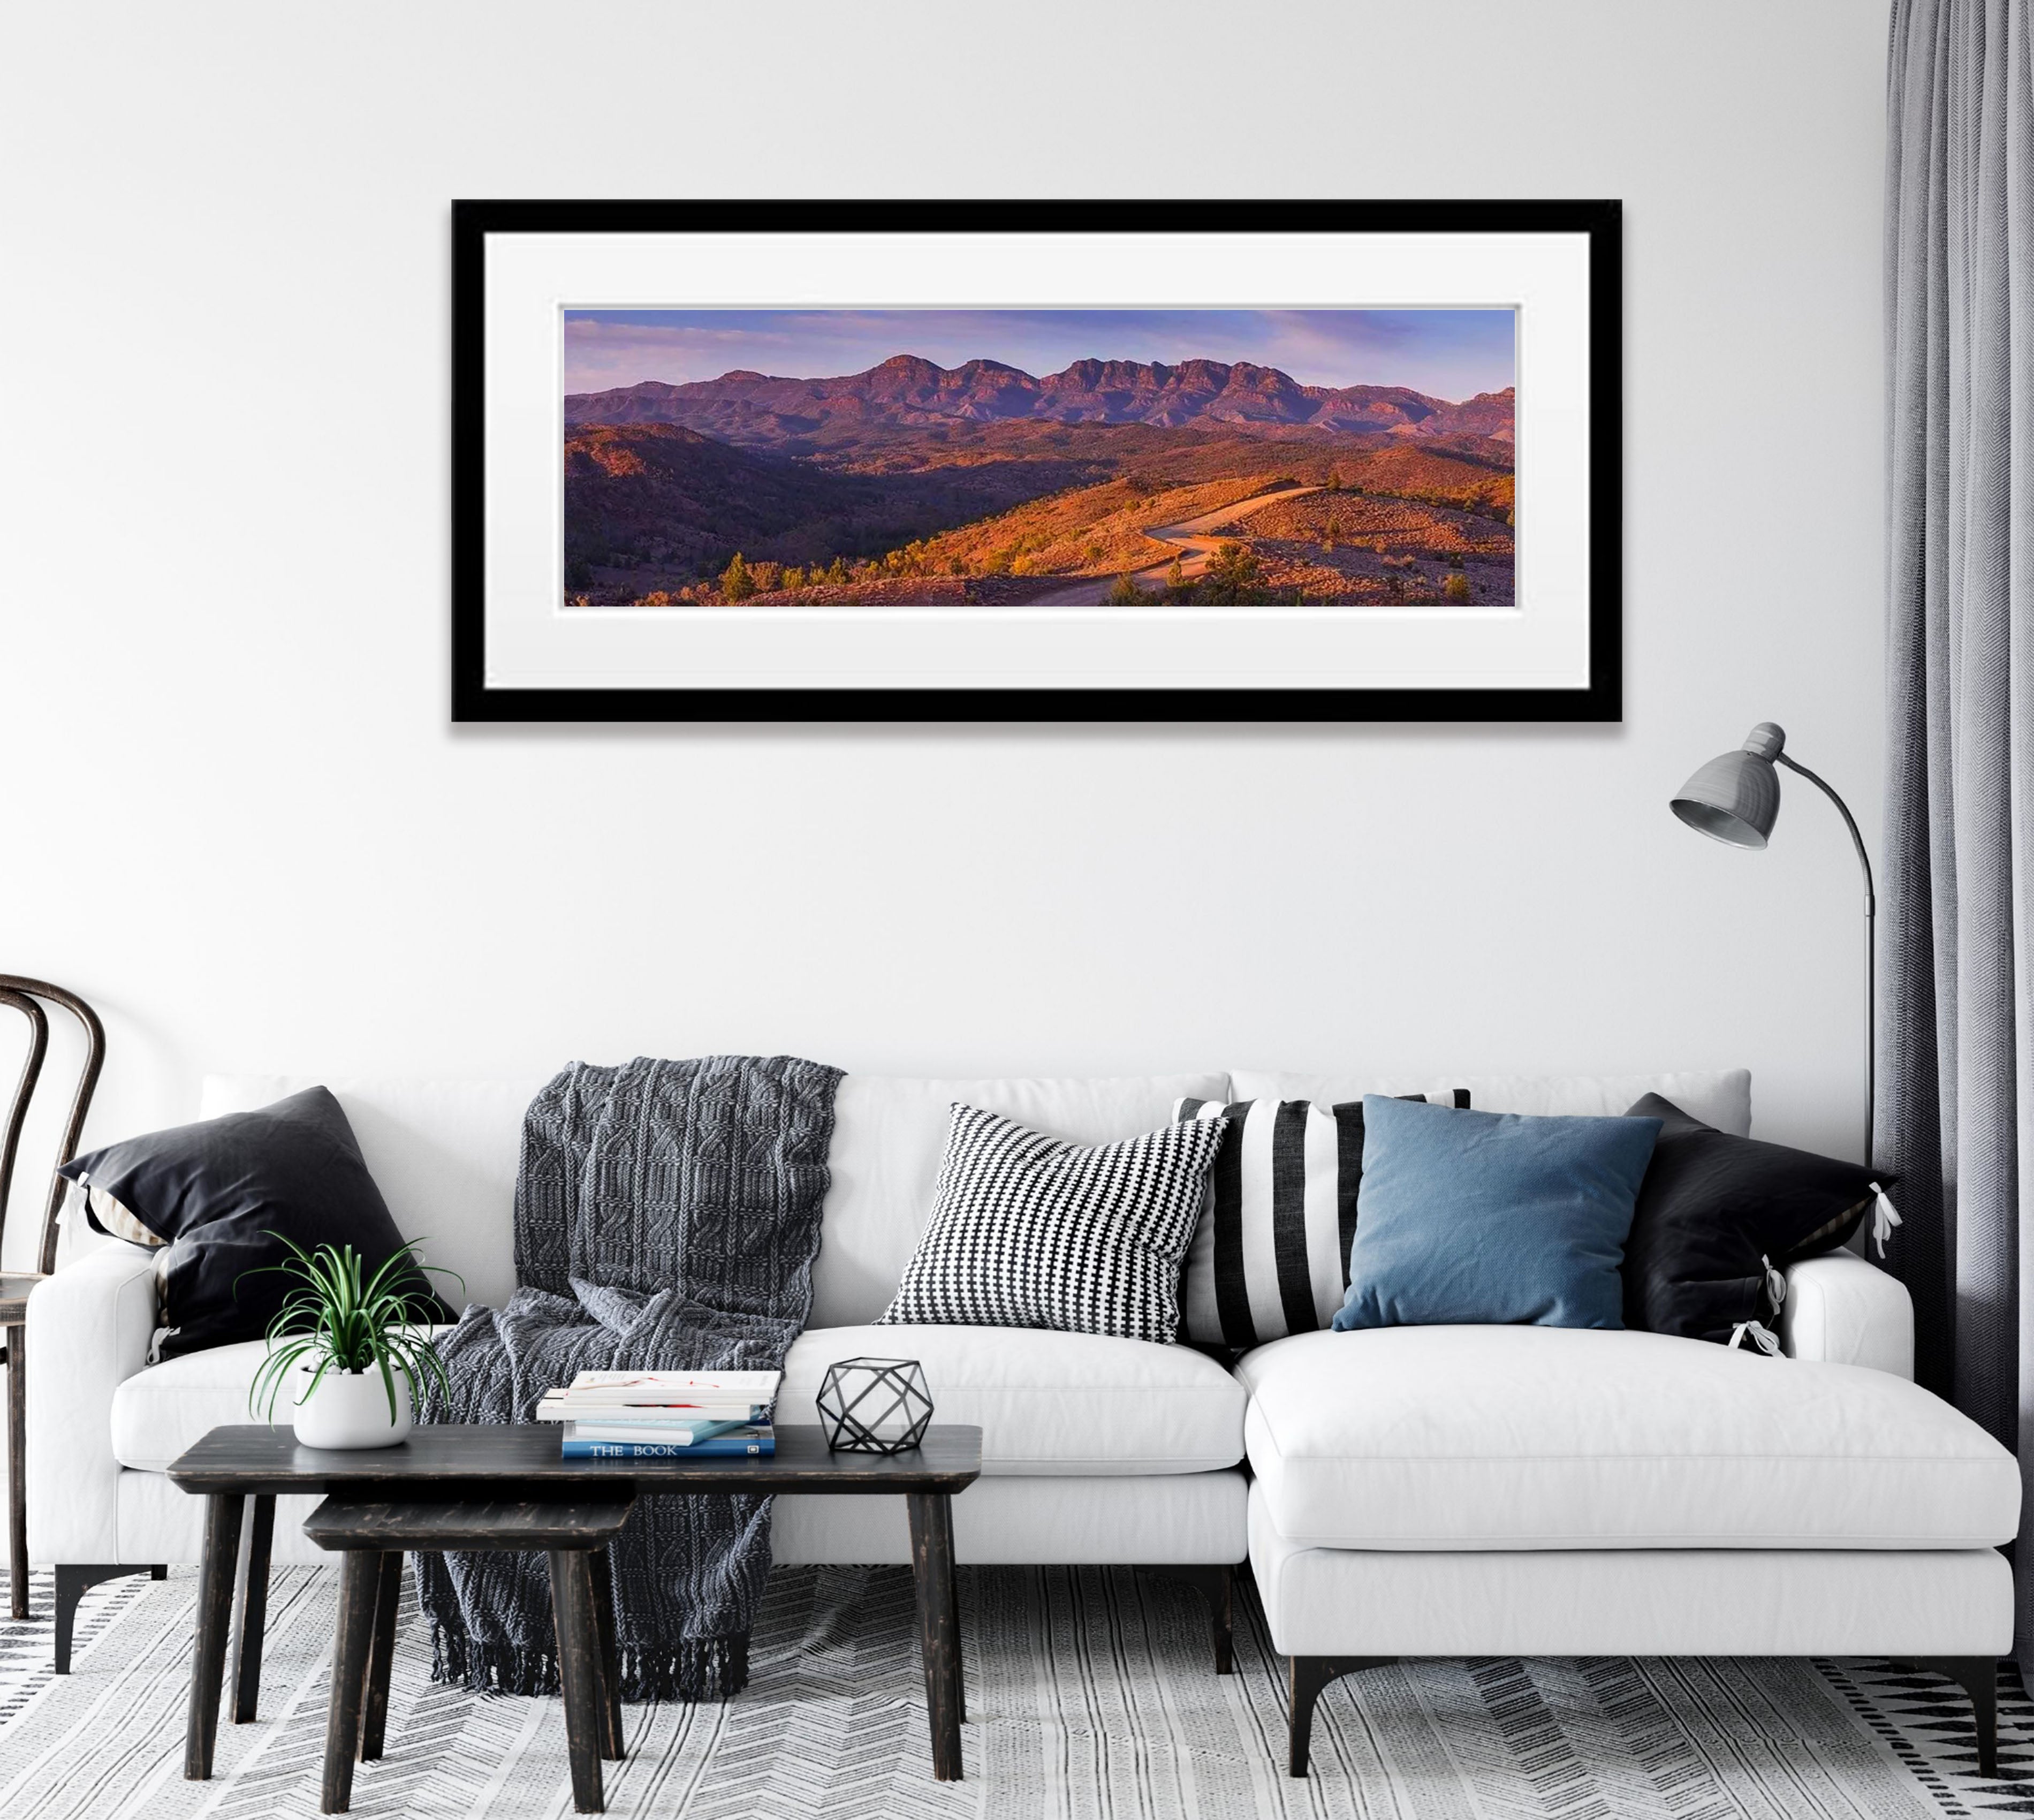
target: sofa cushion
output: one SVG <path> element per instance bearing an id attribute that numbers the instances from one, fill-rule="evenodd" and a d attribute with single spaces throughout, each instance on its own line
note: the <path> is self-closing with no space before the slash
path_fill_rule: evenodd
<path id="1" fill-rule="evenodd" d="M 874 1325 L 807 1330 L 790 1349 L 776 1410 L 779 1424 L 816 1423 L 816 1398 L 828 1364 L 859 1355 L 918 1360 L 935 1404 L 934 1421 L 977 1424 L 983 1429 L 983 1472 L 989 1476 L 1142 1475 L 1197 1472 L 1232 1466 L 1242 1458 L 1244 1392 L 1234 1377 L 1209 1357 L 1191 1349 L 1111 1337 L 1028 1329 L 942 1326 Z"/>
<path id="2" fill-rule="evenodd" d="M 259 1109 L 126 1139 L 62 1165 L 59 1172 L 95 1191 L 103 1189 L 169 1248 L 162 1273 L 162 1325 L 153 1354 L 164 1358 L 261 1336 L 301 1285 L 292 1273 L 306 1255 L 321 1247 L 351 1250 L 370 1279 L 407 1250 L 337 1099 L 318 1085 Z M 419 1309 L 451 1319 L 422 1274 L 406 1259 L 399 1265 L 395 1284 Z"/>
<path id="3" fill-rule="evenodd" d="M 1292 1333 L 1316 1330 L 1330 1325 L 1345 1295 L 1362 1173 L 1364 1127 L 1361 1101 L 1330 1105 L 1301 1101 L 1217 1101 L 1188 1098 L 1176 1103 L 1174 1115 L 1184 1120 L 1224 1120 L 1224 1135 L 1191 1244 L 1180 1298 L 1182 1337 L 1194 1343 L 1244 1350 Z M 1444 1090 L 1429 1098 L 1466 1110 L 1469 1102 L 1466 1090 Z"/>
<path id="4" fill-rule="evenodd" d="M 1741 1137 L 1751 1135 L 1750 1075 L 1747 1070 L 1736 1069 L 1643 1075 L 1527 1077 L 1452 1073 L 1447 1083 L 1468 1089 L 1477 1110 L 1532 1115 L 1621 1116 L 1643 1094 L 1658 1093 L 1691 1115 L 1721 1130 Z M 1428 1091 L 1434 1076 L 1373 1073 L 1353 1068 L 1331 1073 L 1283 1073 L 1238 1070 L 1231 1075 L 1233 1098 L 1301 1099 L 1333 1102 L 1360 1099 L 1366 1094 L 1395 1096 Z"/>
<path id="5" fill-rule="evenodd" d="M 160 1473 L 213 1427 L 257 1421 L 261 1418 L 249 1411 L 249 1388 L 266 1350 L 265 1342 L 253 1341 L 216 1347 L 168 1359 L 123 1380 L 114 1394 L 111 1415 L 113 1451 L 122 1466 Z M 278 1401 L 278 1424 L 288 1423 L 291 1414 L 286 1398 Z"/>
<path id="6" fill-rule="evenodd" d="M 849 1073 L 839 1085 L 820 1255 L 814 1265 L 811 1325 L 820 1327 L 873 1323 L 898 1288 L 931 1214 L 952 1104 L 960 1101 L 1075 1144 L 1098 1146 L 1129 1139 L 1169 1124 L 1173 1103 L 1181 1098 L 1216 1098 L 1226 1094 L 1226 1077 L 1218 1074 L 1089 1079 L 919 1079 Z"/>
<path id="7" fill-rule="evenodd" d="M 1691 1340 L 1630 1331 L 1520 1327 L 1401 1327 L 1297 1336 L 1253 1351 L 1238 1368 L 1252 1400 L 1245 1425 L 1248 1454 L 1280 1534 L 1311 1547 L 1417 1550 L 1638 1548 L 1977 1548 L 2016 1534 L 2021 1483 L 2014 1458 L 1976 1424 L 1930 1393 L 1890 1374 L 1856 1366 L 1773 1360 Z"/>
<path id="8" fill-rule="evenodd" d="M 418 1238 L 426 1260 L 461 1274 L 466 1300 L 499 1308 L 516 1287 L 512 1226 L 514 1188 L 524 1111 L 550 1074 L 500 1079 L 338 1077 L 327 1082 L 352 1127 L 363 1158 L 401 1233 Z M 210 1076 L 205 1081 L 201 1116 L 208 1118 L 267 1104 L 307 1084 L 303 1077 Z"/>
<path id="9" fill-rule="evenodd" d="M 1631 1107 L 1631 1113 L 1660 1118 L 1663 1127 L 1641 1190 L 1623 1261 L 1625 1326 L 1650 1331 L 1732 1345 L 1743 1325 L 1773 1323 L 1784 1293 L 1783 1270 L 1792 1263 L 1845 1244 L 1876 1198 L 1898 1177 L 1863 1165 L 1718 1131 L 1658 1094 L 1647 1094 Z"/>
<path id="10" fill-rule="evenodd" d="M 1613 1329 L 1623 1327 L 1620 1262 L 1638 1189 L 1661 1124 L 1657 1118 L 1540 1116 L 1454 1109 L 1373 1095 L 1363 1101 L 1367 1135 L 1347 1299 L 1331 1324 L 1338 1331 L 1404 1326 L 1528 1323 L 1553 1327 Z"/>
<path id="11" fill-rule="evenodd" d="M 960 1100 L 1073 1142 L 1092 1145 L 1129 1138 L 1167 1123 L 1174 1100 L 1225 1097 L 1228 1077 L 1214 1074 L 1089 1079 L 934 1079 L 848 1074 L 837 1090 L 821 1251 L 813 1267 L 813 1325 L 873 1321 L 895 1292 L 929 1216 L 951 1103 Z M 403 1233 L 422 1237 L 427 1259 L 462 1273 L 469 1300 L 499 1308 L 513 1289 L 512 1197 L 524 1110 L 550 1072 L 505 1079 L 340 1077 L 328 1080 L 354 1129 L 366 1163 Z M 210 1076 L 205 1081 L 202 1117 L 256 1108 L 313 1083 L 305 1077 Z"/>
<path id="12" fill-rule="evenodd" d="M 880 1324 L 1011 1327 L 1110 1335 L 1169 1345 L 1178 1334 L 1180 1279 L 1210 1166 L 1224 1140 L 1220 1121 L 1178 1121 L 1116 1143 L 1071 1144 L 976 1107 L 955 1103 L 929 1224 Z"/>
<path id="13" fill-rule="evenodd" d="M 1188 1473 L 1233 1466 L 1243 1457 L 1244 1388 L 1212 1359 L 1188 1349 L 1096 1336 L 1000 1328 L 873 1326 L 806 1330 L 790 1349 L 776 1414 L 779 1422 L 816 1424 L 816 1398 L 827 1364 L 855 1356 L 907 1357 L 921 1360 L 936 1405 L 935 1420 L 978 1424 L 984 1429 L 984 1473 L 993 1475 L 1070 1476 Z M 260 1342 L 216 1348 L 151 1367 L 124 1380 L 113 1395 L 112 1450 L 123 1466 L 159 1473 L 212 1427 L 259 1420 L 248 1412 L 247 1390 L 265 1350 Z"/>

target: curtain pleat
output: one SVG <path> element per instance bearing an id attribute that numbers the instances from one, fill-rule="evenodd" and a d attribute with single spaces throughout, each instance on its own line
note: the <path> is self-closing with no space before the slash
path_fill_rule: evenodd
<path id="1" fill-rule="evenodd" d="M 2021 1258 L 2034 1259 L 2034 1167 L 2024 1181 L 2020 1158 L 2034 1156 L 2034 906 L 2027 900 L 2034 845 L 2034 698 L 2030 698 L 2029 610 L 2034 610 L 2034 70 L 2030 70 L 2028 0 L 1895 0 L 1889 57 L 1886 277 L 1887 450 L 1887 778 L 1878 1162 L 1902 1175 L 1903 1225 L 1889 1255 L 1916 1304 L 1917 1374 L 2028 1462 L 2034 1455 L 2034 1295 L 2021 1294 Z M 2034 1642 L 2034 1573 L 2023 1574 L 2016 1655 Z"/>

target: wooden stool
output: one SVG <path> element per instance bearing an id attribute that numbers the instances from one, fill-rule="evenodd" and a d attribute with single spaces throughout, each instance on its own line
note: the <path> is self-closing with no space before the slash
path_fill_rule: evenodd
<path id="1" fill-rule="evenodd" d="M 601 1759 L 622 1757 L 618 1657 L 606 1544 L 622 1527 L 633 1505 L 631 1494 L 538 1503 L 490 1499 L 380 1502 L 329 1496 L 305 1522 L 303 1533 L 321 1548 L 343 1553 L 322 1788 L 321 1811 L 344 1812 L 349 1807 L 354 1762 L 381 1756 L 403 1552 L 544 1550 L 548 1553 L 575 1807 L 580 1814 L 605 1811 Z"/>

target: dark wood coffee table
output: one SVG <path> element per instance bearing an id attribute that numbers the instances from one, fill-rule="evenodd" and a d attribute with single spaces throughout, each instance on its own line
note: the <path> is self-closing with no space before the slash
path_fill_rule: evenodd
<path id="1" fill-rule="evenodd" d="M 980 1475 L 981 1430 L 974 1426 L 933 1425 L 919 1447 L 890 1457 L 830 1451 L 817 1426 L 779 1426 L 774 1457 L 616 1460 L 565 1460 L 552 1424 L 449 1424 L 419 1427 L 394 1447 L 340 1453 L 300 1447 L 288 1427 L 230 1426 L 212 1429 L 169 1467 L 171 1481 L 208 1499 L 186 1744 L 186 1778 L 209 1778 L 216 1741 L 245 1498 L 254 1499 L 249 1561 L 235 1642 L 234 1722 L 254 1719 L 276 1495 L 302 1494 L 446 1504 L 471 1501 L 616 1499 L 703 1492 L 903 1495 L 906 1499 L 936 1778 L 960 1780 L 963 1695 L 954 1588 L 951 1499 Z"/>

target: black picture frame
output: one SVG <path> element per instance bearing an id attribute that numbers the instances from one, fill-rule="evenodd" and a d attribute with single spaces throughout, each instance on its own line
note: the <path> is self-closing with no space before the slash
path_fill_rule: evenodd
<path id="1" fill-rule="evenodd" d="M 1622 206 L 1617 200 L 1154 201 L 521 201 L 461 200 L 452 210 L 452 719 L 459 722 L 1614 722 L 1622 719 Z M 485 517 L 486 242 L 491 235 L 785 232 L 1089 232 L 1115 235 L 1202 231 L 1216 209 L 1222 221 L 1278 233 L 1580 234 L 1588 238 L 1589 403 L 1588 680 L 1585 688 L 1018 689 L 491 688 L 487 682 Z"/>

